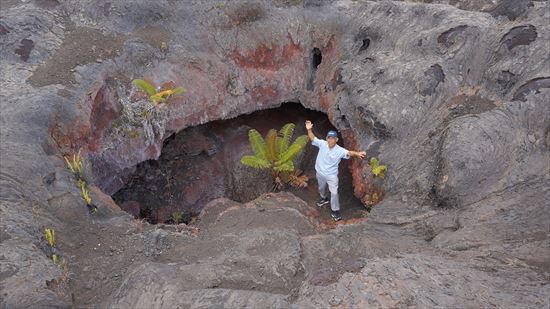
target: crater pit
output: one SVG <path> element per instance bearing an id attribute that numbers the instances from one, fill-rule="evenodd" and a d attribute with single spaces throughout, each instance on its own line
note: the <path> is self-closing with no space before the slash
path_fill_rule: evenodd
<path id="1" fill-rule="evenodd" d="M 291 122 L 296 125 L 293 138 L 307 133 L 303 124 L 308 118 L 314 122 L 314 132 L 319 138 L 323 138 L 329 130 L 336 130 L 330 123 L 326 114 L 307 109 L 298 103 L 285 103 L 277 108 L 263 110 L 231 119 L 214 121 L 205 124 L 187 128 L 170 136 L 165 140 L 160 157 L 156 160 L 149 160 L 139 164 L 125 186 L 113 195 L 114 200 L 125 210 L 136 217 L 145 219 L 151 223 L 175 223 L 174 215 L 179 214 L 178 221 L 189 223 L 194 216 L 198 215 L 207 203 L 215 199 L 224 197 L 240 202 L 249 202 L 264 193 L 276 190 L 270 172 L 266 170 L 255 170 L 240 163 L 240 159 L 243 155 L 252 154 L 248 139 L 248 131 L 253 128 L 257 130 L 264 136 L 270 128 L 280 129 L 284 124 Z M 329 205 L 317 212 L 315 203 L 319 197 L 314 168 L 317 148 L 308 143 L 303 152 L 295 161 L 296 165 L 309 179 L 307 188 L 296 188 L 286 185 L 283 190 L 290 191 L 308 203 L 321 220 L 329 219 Z M 366 216 L 366 207 L 354 196 L 349 160 L 342 160 L 339 173 L 340 179 L 339 195 L 341 202 L 341 212 L 344 220 Z M 345 140 L 341 137 L 338 144 L 344 145 Z"/>

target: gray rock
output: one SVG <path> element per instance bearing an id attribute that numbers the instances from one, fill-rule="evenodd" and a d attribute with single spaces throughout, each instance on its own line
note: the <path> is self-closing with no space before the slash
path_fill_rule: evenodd
<path id="1" fill-rule="evenodd" d="M 164 1 L 49 1 L 3 1 L 0 22 L 1 107 L 0 142 L 0 308 L 82 307 L 132 307 L 185 308 L 226 307 L 325 308 L 330 306 L 382 308 L 503 307 L 548 308 L 550 169 L 548 38 L 549 3 L 542 1 L 354 1 L 303 1 L 281 0 L 256 2 Z M 360 149 L 376 144 L 372 151 L 388 169 L 384 182 L 386 198 L 372 209 L 368 221 L 342 225 L 328 230 L 312 216 L 308 205 L 287 193 L 265 195 L 247 204 L 218 200 L 206 207 L 197 224 L 163 231 L 130 217 L 108 196 L 122 187 L 138 163 L 159 157 L 164 140 L 172 133 L 195 125 L 274 107 L 290 101 L 327 113 L 331 122 L 346 136 L 346 147 Z M 139 99 L 131 80 L 146 76 L 158 85 L 169 80 L 188 89 L 183 96 L 151 110 L 150 118 L 141 115 L 152 107 L 146 99 Z M 89 214 L 73 176 L 67 171 L 63 157 L 81 149 L 85 162 L 84 175 L 99 213 Z M 55 228 L 57 236 L 56 252 L 67 262 L 68 272 L 50 260 L 42 229 Z M 363 198 L 367 190 L 364 176 L 371 172 L 365 163 L 353 162 L 356 197 Z M 235 195 L 260 193 L 246 191 L 247 182 L 233 183 Z M 111 246 L 121 253 L 109 255 Z"/>

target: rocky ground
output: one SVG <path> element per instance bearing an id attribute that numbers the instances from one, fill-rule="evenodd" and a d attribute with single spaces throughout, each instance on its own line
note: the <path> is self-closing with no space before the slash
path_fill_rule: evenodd
<path id="1" fill-rule="evenodd" d="M 213 306 L 237 307 L 356 308 L 548 308 L 550 289 L 550 65 L 548 56 L 550 7 L 546 1 L 318 1 L 314 0 L 232 1 L 103 1 L 12 0 L 0 2 L 1 100 L 0 129 L 0 308 L 86 307 L 199 308 Z M 265 194 L 247 204 L 220 198 L 209 203 L 192 225 L 153 225 L 134 219 L 115 204 L 110 196 L 124 186 L 138 163 L 158 158 L 165 138 L 188 127 L 279 106 L 283 102 L 300 102 L 303 106 L 326 113 L 331 123 L 343 134 L 346 148 L 364 148 L 376 141 L 380 160 L 389 167 L 385 183 L 386 198 L 372 210 L 367 219 L 328 225 L 317 219 L 314 208 L 290 193 Z M 158 84 L 171 81 L 188 91 L 168 104 L 152 109 L 149 101 L 137 97 L 130 80 L 145 76 Z M 85 162 L 85 176 L 99 212 L 90 214 L 62 157 L 81 149 Z M 356 197 L 362 198 L 367 191 L 368 166 L 353 160 L 350 167 Z M 42 229 L 56 229 L 58 256 L 68 267 L 52 262 Z"/>

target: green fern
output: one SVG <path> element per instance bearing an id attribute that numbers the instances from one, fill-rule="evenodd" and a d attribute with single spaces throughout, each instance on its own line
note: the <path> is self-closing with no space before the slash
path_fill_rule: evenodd
<path id="1" fill-rule="evenodd" d="M 267 160 L 267 149 L 266 144 L 260 133 L 256 130 L 255 129 L 251 129 L 250 131 L 249 129 L 249 141 L 251 145 L 253 151 L 256 157 L 261 158 L 259 159 Z"/>
<path id="2" fill-rule="evenodd" d="M 292 161 L 287 161 L 279 165 L 276 165 L 273 169 L 278 172 L 293 172 L 295 169 L 294 165 Z"/>
<path id="3" fill-rule="evenodd" d="M 376 157 L 372 157 L 370 161 L 371 170 L 373 174 L 377 177 L 384 178 L 384 173 L 387 169 L 387 166 L 385 165 L 380 165 L 379 162 Z"/>
<path id="4" fill-rule="evenodd" d="M 267 169 L 271 167 L 271 164 L 267 160 L 254 156 L 246 155 L 241 158 L 241 163 L 247 166 L 258 169 Z"/>
<path id="5" fill-rule="evenodd" d="M 138 88 L 143 91 L 144 91 L 150 96 L 152 96 L 156 94 L 157 92 L 154 86 L 145 81 L 140 79 L 137 79 L 132 82 L 136 85 L 137 89 Z"/>
<path id="6" fill-rule="evenodd" d="M 277 161 L 278 165 L 282 165 L 283 163 L 288 161 L 292 161 L 300 154 L 307 143 L 308 139 L 307 135 L 303 135 L 296 138 L 296 139 L 290 147 L 284 152 L 280 154 L 280 159 Z"/>
<path id="7" fill-rule="evenodd" d="M 183 222 L 183 212 L 179 211 L 175 212 L 171 215 L 171 218 L 174 224 L 178 225 L 179 224 L 182 222 Z"/>
<path id="8" fill-rule="evenodd" d="M 170 89 L 165 90 L 157 91 L 154 86 L 149 83 L 141 79 L 137 79 L 133 81 L 137 88 L 145 92 L 149 95 L 149 98 L 154 105 L 158 105 L 160 103 L 164 103 L 169 98 L 173 95 L 180 94 L 186 92 L 186 89 L 182 87 L 178 87 Z"/>
<path id="9" fill-rule="evenodd" d="M 249 130 L 249 139 L 254 155 L 246 155 L 241 158 L 241 163 L 248 166 L 259 169 L 271 169 L 275 178 L 281 172 L 293 172 L 295 168 L 293 161 L 303 150 L 309 138 L 305 135 L 297 137 L 295 141 L 289 146 L 290 141 L 293 134 L 295 125 L 290 123 L 283 126 L 279 132 L 274 129 L 269 130 L 264 139 L 257 130 L 253 129 Z"/>
<path id="10" fill-rule="evenodd" d="M 172 93 L 173 95 L 180 94 L 186 92 L 186 89 L 182 87 L 177 87 L 173 89 L 172 88 Z"/>
<path id="11" fill-rule="evenodd" d="M 290 143 L 290 140 L 294 132 L 295 125 L 293 123 L 289 123 L 285 125 L 284 125 L 279 132 L 278 138 L 277 141 L 277 150 L 278 154 L 286 152 Z"/>

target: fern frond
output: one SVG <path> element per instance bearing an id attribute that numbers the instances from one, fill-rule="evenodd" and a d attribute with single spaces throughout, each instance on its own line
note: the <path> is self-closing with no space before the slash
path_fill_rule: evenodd
<path id="1" fill-rule="evenodd" d="M 253 151 L 256 157 L 261 158 L 259 159 L 267 160 L 267 149 L 266 144 L 264 140 L 258 131 L 254 129 L 250 129 L 252 130 L 249 130 L 249 141 Z"/>
<path id="2" fill-rule="evenodd" d="M 172 94 L 174 95 L 184 93 L 186 92 L 186 89 L 182 87 L 179 87 L 172 89 Z"/>
<path id="3" fill-rule="evenodd" d="M 377 167 L 378 165 L 379 167 L 379 163 L 376 157 L 371 157 L 370 164 L 371 168 L 373 168 L 373 169 Z"/>
<path id="4" fill-rule="evenodd" d="M 137 79 L 132 82 L 136 85 L 136 87 L 139 89 L 146 92 L 149 96 L 152 96 L 156 94 L 157 92 L 154 86 L 149 83 L 145 81 L 140 79 Z"/>
<path id="5" fill-rule="evenodd" d="M 294 165 L 292 161 L 291 160 L 289 161 L 283 162 L 279 165 L 277 165 L 273 168 L 275 171 L 282 172 L 291 172 L 295 170 Z"/>
<path id="6" fill-rule="evenodd" d="M 266 135 L 265 139 L 266 145 L 267 154 L 267 158 L 270 162 L 274 162 L 276 161 L 278 156 L 277 149 L 277 131 L 274 129 L 270 129 Z"/>
<path id="7" fill-rule="evenodd" d="M 384 177 L 384 173 L 387 169 L 387 166 L 385 165 L 380 165 L 379 162 L 376 157 L 372 157 L 370 161 L 370 164 L 371 170 L 374 175 L 383 179 Z"/>
<path id="8" fill-rule="evenodd" d="M 260 169 L 267 169 L 271 167 L 271 165 L 267 160 L 254 156 L 246 155 L 241 158 L 240 162 L 245 165 L 253 168 Z"/>
<path id="9" fill-rule="evenodd" d="M 164 103 L 166 100 L 166 98 L 161 95 L 160 96 L 160 93 L 150 96 L 150 99 L 155 106 L 159 104 L 160 103 Z"/>
<path id="10" fill-rule="evenodd" d="M 306 135 L 302 135 L 296 138 L 296 139 L 289 148 L 285 152 L 281 154 L 279 159 L 276 164 L 277 165 L 281 165 L 287 161 L 291 161 L 295 159 L 303 150 L 306 144 L 307 144 L 308 138 Z"/>
<path id="11" fill-rule="evenodd" d="M 287 123 L 280 129 L 278 138 L 277 143 L 277 150 L 279 155 L 287 151 L 289 144 L 290 144 L 290 140 L 294 132 L 295 125 L 292 123 Z"/>
<path id="12" fill-rule="evenodd" d="M 372 169 L 372 173 L 376 176 L 382 178 L 384 178 L 384 173 L 387 169 L 386 165 L 380 165 Z"/>

